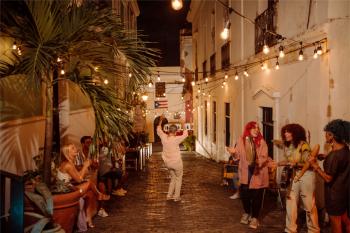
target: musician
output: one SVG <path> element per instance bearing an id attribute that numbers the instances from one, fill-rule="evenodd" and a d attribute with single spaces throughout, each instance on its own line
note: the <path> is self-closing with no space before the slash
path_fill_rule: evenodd
<path id="1" fill-rule="evenodd" d="M 268 150 L 267 145 L 260 132 L 257 122 L 252 121 L 246 125 L 243 134 L 239 139 L 236 147 L 230 147 L 226 149 L 237 159 L 239 159 L 239 170 L 238 170 L 240 182 L 240 195 L 244 210 L 244 214 L 242 215 L 240 223 L 245 224 L 249 224 L 249 228 L 257 229 L 259 224 L 258 219 L 262 202 L 263 190 L 268 187 L 269 183 L 268 166 Z"/>
<path id="2" fill-rule="evenodd" d="M 331 223 L 332 233 L 350 232 L 349 205 L 350 202 L 349 197 L 349 187 L 350 165 L 350 154 L 349 147 L 346 145 L 350 143 L 350 122 L 338 119 L 330 122 L 324 127 L 326 142 L 331 145 L 331 152 L 326 157 L 324 163 L 324 170 L 321 170 L 315 158 L 310 158 L 309 161 L 312 166 L 315 170 L 325 181 L 325 202 L 327 213 L 329 214 Z"/>
<path id="3" fill-rule="evenodd" d="M 287 190 L 286 207 L 287 211 L 286 218 L 286 225 L 285 232 L 292 233 L 297 233 L 297 218 L 299 198 L 302 201 L 304 209 L 306 213 L 308 233 L 319 233 L 320 229 L 318 223 L 317 211 L 315 201 L 315 173 L 310 169 L 305 172 L 305 174 L 298 180 L 293 180 L 294 177 L 291 178 L 290 186 Z M 278 163 L 279 166 L 287 166 L 292 169 L 292 176 L 298 175 L 301 171 L 309 156 L 311 151 L 310 147 L 306 141 L 306 135 L 305 130 L 300 124 L 288 124 L 281 128 L 281 135 L 284 146 L 284 152 L 285 160 Z"/>

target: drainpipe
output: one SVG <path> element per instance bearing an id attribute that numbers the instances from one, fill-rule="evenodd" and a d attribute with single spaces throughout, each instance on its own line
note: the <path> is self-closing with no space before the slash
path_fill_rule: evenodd
<path id="1" fill-rule="evenodd" d="M 244 114 L 245 110 L 244 105 L 245 100 L 244 95 L 245 95 L 244 86 L 244 77 L 242 77 L 241 80 L 241 132 L 243 132 L 245 121 L 245 116 Z M 240 58 L 241 62 L 244 58 L 244 21 L 242 17 L 241 18 L 241 60 Z M 241 14 L 244 15 L 244 2 L 245 1 L 241 0 Z"/>
<path id="2" fill-rule="evenodd" d="M 272 138 L 279 138 L 280 114 L 280 100 L 281 96 L 280 92 L 275 92 L 271 94 L 274 100 L 275 116 L 274 123 L 275 121 L 274 130 L 274 137 Z M 280 149 L 275 146 L 273 148 L 274 157 L 273 159 L 278 163 L 280 160 L 279 151 Z M 281 182 L 280 181 L 281 173 L 281 169 L 277 169 L 277 183 Z"/>

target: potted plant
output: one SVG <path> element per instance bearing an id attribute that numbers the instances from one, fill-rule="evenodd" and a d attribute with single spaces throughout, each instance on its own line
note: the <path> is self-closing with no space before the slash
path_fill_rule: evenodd
<path id="1" fill-rule="evenodd" d="M 51 166 L 53 150 L 53 132 L 63 132 L 67 126 L 59 126 L 59 122 L 55 122 L 57 127 L 54 127 L 53 114 L 62 110 L 54 107 L 54 85 L 59 84 L 72 85 L 78 87 L 84 95 L 88 97 L 95 116 L 95 138 L 116 136 L 125 137 L 131 129 L 131 123 L 126 110 L 131 94 L 121 99 L 114 88 L 103 83 L 104 80 L 127 80 L 126 94 L 137 90 L 140 85 L 146 84 L 151 73 L 149 67 L 155 66 L 155 59 L 159 54 L 153 49 L 147 48 L 136 32 L 127 32 L 119 17 L 111 9 L 98 7 L 93 1 L 67 1 L 61 0 L 45 1 L 24 0 L 20 1 L 1 1 L 2 12 L 0 25 L 1 29 L 1 37 L 5 37 L 17 44 L 21 49 L 13 50 L 0 56 L 0 79 L 9 80 L 12 87 L 17 88 L 19 93 L 24 91 L 18 84 L 17 80 L 24 80 L 29 91 L 39 93 L 43 90 L 45 94 L 45 135 L 43 163 L 43 180 L 49 188 L 51 184 Z M 58 97 L 63 93 L 58 87 Z M 126 73 L 125 64 L 129 65 Z"/>
<path id="2" fill-rule="evenodd" d="M 195 142 L 196 138 L 195 135 L 190 135 L 183 141 L 183 145 L 185 149 L 186 150 L 191 151 L 195 150 Z"/>
<path id="3" fill-rule="evenodd" d="M 151 72 L 149 67 L 155 66 L 154 58 L 158 56 L 154 49 L 147 48 L 145 44 L 135 32 L 127 32 L 119 17 L 110 9 L 97 7 L 92 1 L 84 1 L 79 5 L 74 4 L 75 1 L 39 1 L 25 0 L 23 1 L 2 1 L 2 14 L 1 22 L 2 36 L 10 38 L 21 47 L 21 53 L 15 51 L 0 58 L 0 79 L 15 77 L 12 85 L 16 85 L 16 78 L 25 78 L 32 91 L 44 89 L 46 98 L 45 115 L 46 119 L 45 128 L 44 163 L 44 181 L 49 185 L 51 176 L 50 172 L 53 136 L 53 85 L 62 82 L 67 82 L 78 87 L 89 99 L 95 115 L 95 137 L 113 135 L 125 137 L 131 129 L 131 123 L 125 110 L 128 104 L 125 99 L 121 99 L 113 88 L 102 83 L 106 79 L 128 80 L 126 93 L 131 93 L 147 82 Z M 128 64 L 128 72 L 125 72 L 125 65 L 116 64 L 116 60 L 123 60 L 124 64 Z"/>

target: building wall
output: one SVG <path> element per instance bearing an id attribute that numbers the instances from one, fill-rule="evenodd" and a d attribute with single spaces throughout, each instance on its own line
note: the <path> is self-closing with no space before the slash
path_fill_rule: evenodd
<path id="1" fill-rule="evenodd" d="M 350 48 L 347 42 L 350 38 L 350 23 L 348 19 L 350 14 L 350 3 L 346 1 L 312 1 L 309 24 L 307 24 L 310 1 L 278 1 L 276 18 L 277 22 L 276 32 L 295 41 L 302 41 L 306 44 L 323 38 L 327 39 L 326 43 L 322 44 L 324 53 L 316 60 L 312 58 L 314 46 L 303 50 L 306 58 L 302 61 L 297 61 L 298 51 L 287 55 L 284 59 L 279 59 L 280 67 L 278 71 L 273 69 L 276 59 L 269 60 L 269 69 L 263 72 L 258 64 L 248 69 L 249 77 L 244 76 L 239 70 L 239 80 L 234 80 L 235 69 L 231 68 L 228 72 L 229 76 L 228 83 L 223 89 L 219 86 L 211 92 L 211 98 L 202 95 L 194 100 L 194 107 L 199 110 L 194 117 L 198 122 L 196 129 L 198 144 L 203 147 L 201 151 L 209 151 L 208 156 L 217 160 L 223 160 L 227 159 L 224 142 L 225 137 L 224 110 L 224 103 L 229 101 L 231 108 L 231 146 L 236 141 L 243 131 L 243 127 L 248 121 L 255 120 L 261 122 L 262 118 L 261 107 L 273 107 L 274 138 L 280 138 L 279 132 L 282 126 L 287 123 L 298 123 L 304 126 L 310 133 L 311 144 L 324 143 L 323 127 L 331 119 L 342 118 L 350 121 L 350 106 L 348 90 L 350 88 L 349 61 L 346 57 L 350 52 Z M 225 42 L 219 37 L 223 26 L 224 7 L 216 1 L 193 2 L 187 18 L 192 24 L 193 31 L 194 57 L 192 71 L 197 67 L 202 72 L 202 62 L 207 60 L 207 73 L 209 69 L 209 56 L 216 51 L 216 75 L 212 80 L 216 79 L 218 83 L 223 81 L 224 71 L 221 70 L 221 47 Z M 260 53 L 255 55 L 255 30 L 253 25 L 232 12 L 230 16 L 231 25 L 230 32 L 230 59 L 231 67 L 265 59 L 266 55 Z M 232 0 L 228 3 L 233 8 L 249 18 L 253 19 L 267 8 L 267 1 L 254 1 Z M 208 108 L 208 135 L 204 135 L 204 113 L 201 107 L 205 100 L 210 102 L 217 101 L 217 143 L 213 143 L 212 108 Z M 215 8 L 215 51 L 211 46 L 211 37 L 209 23 L 211 13 Z M 194 87 L 194 94 L 199 88 L 206 89 L 201 79 Z M 275 147 L 274 156 L 276 160 L 281 159 L 281 153 Z M 270 54 L 277 54 L 279 43 L 274 48 L 270 48 Z M 286 40 L 282 42 L 286 46 L 294 42 Z"/>

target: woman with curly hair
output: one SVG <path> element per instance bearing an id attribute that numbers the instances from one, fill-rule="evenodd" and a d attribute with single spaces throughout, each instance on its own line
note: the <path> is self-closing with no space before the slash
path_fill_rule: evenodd
<path id="1" fill-rule="evenodd" d="M 256 229 L 259 225 L 258 218 L 262 202 L 263 190 L 268 187 L 269 183 L 268 166 L 268 147 L 259 129 L 257 122 L 253 121 L 246 124 L 243 134 L 239 139 L 236 147 L 230 147 L 226 149 L 237 159 L 239 159 L 239 169 L 238 169 L 240 185 L 240 195 L 244 210 L 244 213 L 241 218 L 240 223 L 245 224 L 249 224 L 250 228 Z"/>
<path id="2" fill-rule="evenodd" d="M 350 190 L 349 192 L 350 168 L 350 153 L 348 144 L 350 143 L 350 122 L 338 119 L 330 122 L 324 127 L 326 142 L 331 145 L 331 150 L 324 160 L 324 171 L 320 168 L 315 158 L 310 158 L 309 161 L 314 169 L 325 181 L 325 206 L 330 218 L 332 233 L 350 232 L 349 205 L 349 198 Z"/>
<path id="3" fill-rule="evenodd" d="M 295 181 L 291 181 L 289 185 L 291 186 L 288 195 L 287 193 L 286 206 L 287 211 L 286 218 L 286 225 L 285 232 L 292 233 L 297 233 L 297 218 L 299 198 L 301 200 L 306 213 L 308 233 L 321 232 L 318 223 L 318 218 L 315 200 L 315 174 L 310 167 L 300 179 Z M 286 160 L 279 162 L 278 166 L 287 166 L 292 169 L 292 174 L 297 175 L 301 172 L 303 167 L 307 161 L 311 151 L 310 147 L 306 141 L 306 135 L 305 130 L 300 124 L 288 124 L 281 128 L 281 135 L 284 146 L 284 155 Z"/>

